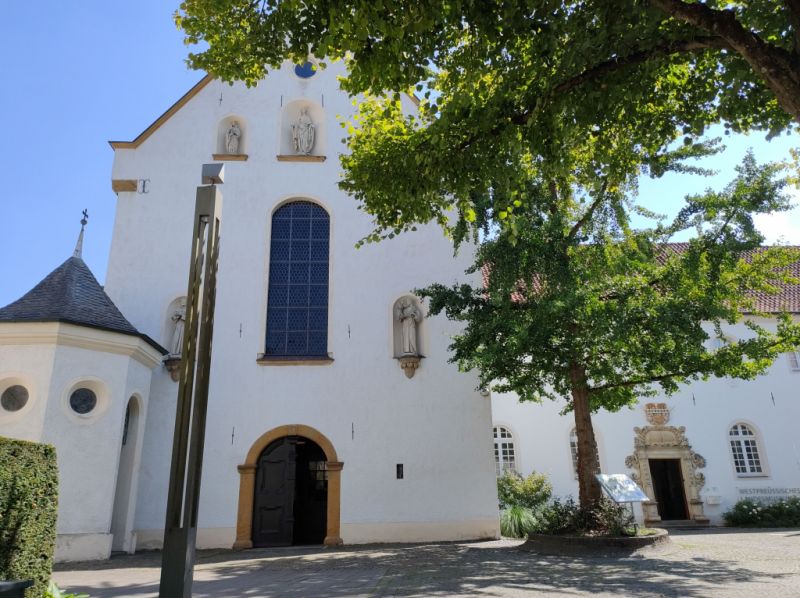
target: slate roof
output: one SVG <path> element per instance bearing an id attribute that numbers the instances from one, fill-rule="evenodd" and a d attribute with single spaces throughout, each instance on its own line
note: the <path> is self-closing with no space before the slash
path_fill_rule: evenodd
<path id="1" fill-rule="evenodd" d="M 763 292 L 754 292 L 750 294 L 756 298 L 755 307 L 756 311 L 775 314 L 785 311 L 789 313 L 800 314 L 800 283 L 778 283 L 779 290 L 775 295 Z M 665 249 L 679 253 L 688 249 L 688 243 L 670 243 L 665 245 Z M 487 264 L 480 268 L 484 287 L 488 286 L 490 268 Z M 795 279 L 800 279 L 800 261 L 792 264 L 789 268 L 790 273 Z M 748 262 L 753 255 L 769 247 L 760 247 L 743 253 L 742 257 Z M 522 301 L 522 295 L 515 293 L 513 297 L 515 301 Z M 790 248 L 800 250 L 800 246 L 794 246 Z"/>
<path id="2" fill-rule="evenodd" d="M 131 335 L 139 337 L 163 354 L 168 352 L 149 337 L 139 332 L 122 314 L 105 292 L 81 257 L 72 256 L 49 274 L 31 290 L 18 300 L 0 309 L 0 322 L 61 322 Z"/>

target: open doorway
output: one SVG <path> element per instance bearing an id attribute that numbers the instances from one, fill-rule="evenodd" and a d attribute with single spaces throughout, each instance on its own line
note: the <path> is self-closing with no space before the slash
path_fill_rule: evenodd
<path id="1" fill-rule="evenodd" d="M 312 544 L 322 544 L 326 534 L 327 502 L 327 479 L 326 456 L 321 447 L 309 439 L 298 436 L 287 436 L 274 441 L 264 449 L 257 461 L 256 480 L 254 492 L 252 538 L 255 547 Z"/>
<path id="2" fill-rule="evenodd" d="M 658 512 L 661 520 L 685 520 L 689 518 L 684 487 L 684 481 L 682 476 L 680 459 L 649 459 L 649 465 Z"/>

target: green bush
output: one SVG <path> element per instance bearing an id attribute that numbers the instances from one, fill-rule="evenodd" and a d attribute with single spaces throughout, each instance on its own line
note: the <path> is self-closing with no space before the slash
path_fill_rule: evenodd
<path id="1" fill-rule="evenodd" d="M 516 538 L 524 538 L 536 528 L 537 521 L 536 516 L 530 509 L 520 505 L 514 505 L 508 507 L 501 512 L 500 526 L 502 536 Z"/>
<path id="2" fill-rule="evenodd" d="M 563 502 L 557 499 L 548 505 L 539 512 L 533 531 L 537 533 L 552 535 L 572 534 L 585 535 L 626 536 L 635 535 L 634 521 L 633 516 L 627 506 L 618 504 L 608 499 L 604 498 L 587 508 L 581 508 L 571 497 Z"/>
<path id="3" fill-rule="evenodd" d="M 522 506 L 535 513 L 545 505 L 552 495 L 552 487 L 548 480 L 546 475 L 534 472 L 525 478 L 515 472 L 506 470 L 502 476 L 497 479 L 498 498 L 500 503 L 500 508 L 504 510 L 514 506 Z"/>
<path id="4" fill-rule="evenodd" d="M 792 497 L 767 504 L 751 499 L 744 499 L 739 501 L 728 511 L 722 515 L 728 526 L 747 527 L 800 527 L 800 497 Z"/>
<path id="5" fill-rule="evenodd" d="M 32 579 L 35 583 L 25 594 L 30 598 L 39 598 L 45 594 L 52 569 L 52 562 L 56 536 L 58 474 L 54 447 L 46 445 L 0 437 L 0 580 L 19 580 Z"/>

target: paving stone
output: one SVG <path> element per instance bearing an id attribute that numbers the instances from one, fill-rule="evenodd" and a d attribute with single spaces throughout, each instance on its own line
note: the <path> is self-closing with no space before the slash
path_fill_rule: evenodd
<path id="1" fill-rule="evenodd" d="M 331 549 L 313 548 L 257 549 L 243 552 L 200 551 L 195 572 L 194 597 L 313 597 L 534 596 L 563 597 L 589 596 L 604 598 L 613 596 L 711 598 L 741 597 L 792 598 L 800 596 L 800 530 L 750 531 L 718 529 L 698 532 L 680 531 L 672 533 L 672 546 L 655 554 L 622 558 L 590 558 L 541 556 L 518 550 L 519 541 L 509 540 L 474 543 L 360 546 Z M 53 577 L 63 589 L 88 592 L 94 598 L 141 598 L 158 596 L 160 553 L 152 552 L 116 557 L 104 562 L 59 564 Z"/>

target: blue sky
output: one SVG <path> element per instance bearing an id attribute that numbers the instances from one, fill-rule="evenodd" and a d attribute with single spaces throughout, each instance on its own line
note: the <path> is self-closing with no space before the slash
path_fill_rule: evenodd
<path id="1" fill-rule="evenodd" d="M 0 113 L 5 114 L 4 138 L 0 146 L 0 162 L 5 171 L 0 202 L 4 231 L 0 238 L 0 307 L 20 297 L 71 254 L 77 237 L 81 210 L 87 207 L 90 215 L 84 246 L 84 259 L 100 281 L 104 280 L 113 226 L 116 197 L 111 190 L 111 168 L 113 153 L 106 141 L 133 139 L 203 76 L 188 69 L 183 61 L 188 51 L 171 18 L 177 4 L 158 0 L 119 1 L 83 0 L 76 2 L 6 2 L 0 26 L 0 61 L 5 83 L 0 94 Z M 797 136 L 783 136 L 767 144 L 761 134 L 725 138 L 730 149 L 706 163 L 721 173 L 712 179 L 682 176 L 643 182 L 641 198 L 664 205 L 664 211 L 671 212 L 683 195 L 727 182 L 747 148 L 752 146 L 759 161 L 786 159 L 790 147 L 800 146 Z M 788 242 L 800 245 L 800 210 L 763 220 L 760 224 L 771 242 L 781 235 Z"/>

